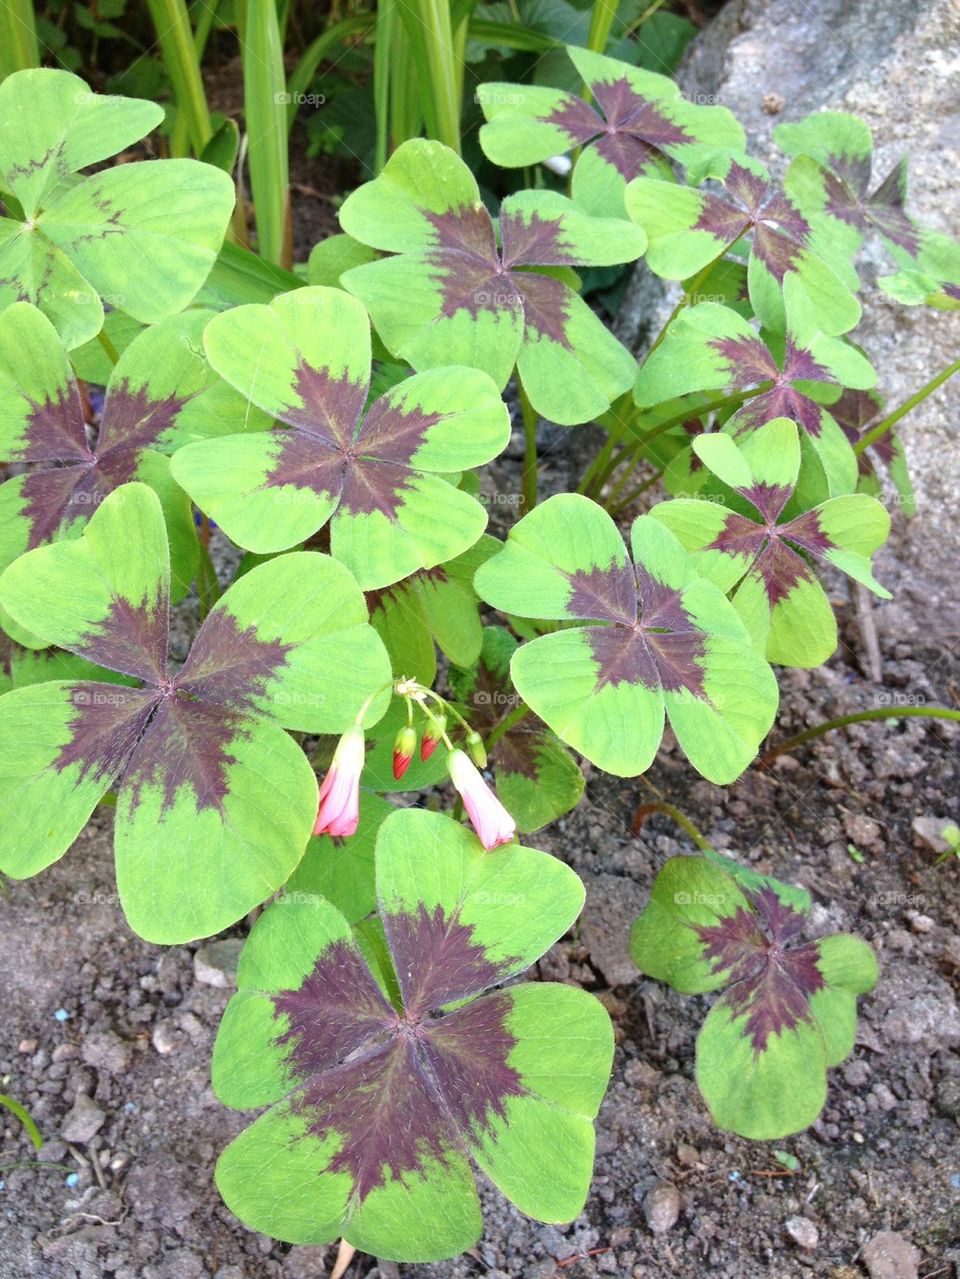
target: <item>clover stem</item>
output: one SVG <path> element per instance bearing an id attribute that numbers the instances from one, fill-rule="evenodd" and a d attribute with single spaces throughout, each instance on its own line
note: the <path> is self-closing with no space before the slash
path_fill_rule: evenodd
<path id="1" fill-rule="evenodd" d="M 657 800 L 639 806 L 635 811 L 631 827 L 631 833 L 635 835 L 639 833 L 640 828 L 645 818 L 653 813 L 658 812 L 668 816 L 686 832 L 701 851 L 714 851 L 709 842 L 686 815 L 674 805 L 664 800 Z"/>
<path id="2" fill-rule="evenodd" d="M 210 527 L 207 519 L 204 515 L 201 525 L 199 541 L 199 560 L 197 570 L 197 589 L 200 621 L 205 619 L 220 596 L 219 583 L 209 550 Z"/>
<path id="3" fill-rule="evenodd" d="M 894 427 L 897 423 L 944 383 L 960 371 L 960 359 L 958 359 L 937 374 L 913 395 L 869 431 L 858 441 L 854 444 L 854 451 L 858 456 Z"/>
<path id="4" fill-rule="evenodd" d="M 857 723 L 877 720 L 916 717 L 935 718 L 960 722 L 960 710 L 931 706 L 916 706 L 900 707 L 892 706 L 852 713 L 834 718 L 808 729 L 787 739 L 765 752 L 757 763 L 762 769 L 774 758 L 834 729 Z"/>
<path id="5" fill-rule="evenodd" d="M 99 342 L 111 363 L 116 365 L 119 359 L 119 353 L 103 327 L 98 331 L 97 338 Z"/>
<path id="6" fill-rule="evenodd" d="M 537 429 L 539 416 L 533 409 L 519 376 L 517 380 L 518 394 L 524 430 L 525 445 L 524 462 L 521 480 L 521 513 L 525 514 L 536 505 L 538 492 L 537 453 Z"/>
<path id="7" fill-rule="evenodd" d="M 497 742 L 513 727 L 530 713 L 528 705 L 521 704 L 504 716 L 493 728 L 487 738 L 485 745 L 488 753 Z"/>
<path id="8" fill-rule="evenodd" d="M 597 424 L 607 431 L 607 437 L 603 445 L 584 472 L 576 491 L 581 494 L 591 496 L 593 491 L 593 481 L 596 474 L 609 460 L 615 446 L 620 440 L 627 429 L 631 415 L 619 416 L 612 405 L 610 410 L 597 419 Z M 632 414 L 632 403 L 629 407 Z"/>
<path id="9" fill-rule="evenodd" d="M 618 9 L 617 0 L 594 0 L 587 39 L 587 48 L 602 55 L 606 48 L 611 28 Z M 585 85 L 583 97 L 587 98 L 589 91 Z"/>
<path id="10" fill-rule="evenodd" d="M 700 405 L 694 405 L 660 423 L 650 431 L 630 445 L 626 446 L 607 469 L 595 488 L 599 492 L 625 460 L 635 460 L 641 456 L 645 447 L 664 432 L 693 418 L 701 418 L 711 412 L 721 411 L 725 408 L 739 405 L 768 391 L 772 385 L 771 381 L 766 381 L 757 387 L 749 390 L 730 393 Z"/>
<path id="11" fill-rule="evenodd" d="M 616 516 L 629 506 L 631 502 L 651 487 L 662 477 L 664 472 L 662 469 L 658 469 L 647 479 L 621 497 L 622 490 L 629 477 L 630 472 L 626 473 L 618 483 L 610 497 L 604 506 L 612 516 Z"/>

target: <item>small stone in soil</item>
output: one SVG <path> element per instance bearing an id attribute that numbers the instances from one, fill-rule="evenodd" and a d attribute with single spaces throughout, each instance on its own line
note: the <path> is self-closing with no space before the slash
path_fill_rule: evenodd
<path id="1" fill-rule="evenodd" d="M 242 938 L 228 938 L 206 944 L 198 949 L 194 956 L 194 974 L 197 982 L 219 988 L 230 988 L 236 986 L 236 974 L 238 958 L 243 945 Z"/>
<path id="2" fill-rule="evenodd" d="M 862 1250 L 862 1258 L 871 1279 L 917 1279 L 916 1251 L 901 1234 L 890 1231 L 882 1231 L 871 1238 Z"/>
<path id="3" fill-rule="evenodd" d="M 658 1183 L 648 1192 L 643 1205 L 644 1217 L 653 1234 L 662 1234 L 668 1232 L 675 1224 L 678 1218 L 681 1204 L 679 1192 L 675 1186 L 670 1183 Z"/>
<path id="4" fill-rule="evenodd" d="M 804 1250 L 813 1250 L 819 1245 L 819 1233 L 816 1227 L 809 1219 L 799 1216 L 791 1216 L 785 1223 L 786 1234 L 795 1245 Z"/>
<path id="5" fill-rule="evenodd" d="M 106 1118 L 104 1111 L 87 1095 L 81 1093 L 76 1099 L 71 1109 L 64 1120 L 61 1131 L 62 1138 L 68 1142 L 84 1144 L 90 1141 L 102 1126 Z"/>

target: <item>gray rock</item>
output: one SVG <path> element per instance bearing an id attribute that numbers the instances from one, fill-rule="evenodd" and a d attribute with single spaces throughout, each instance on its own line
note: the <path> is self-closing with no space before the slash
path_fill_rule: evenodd
<path id="1" fill-rule="evenodd" d="M 664 1234 L 670 1231 L 677 1222 L 681 1205 L 680 1193 L 672 1183 L 657 1183 L 646 1195 L 643 1205 L 644 1218 L 653 1234 Z"/>
<path id="2" fill-rule="evenodd" d="M 810 1251 L 816 1249 L 819 1243 L 819 1233 L 815 1225 L 807 1218 L 800 1216 L 791 1216 L 785 1223 L 785 1232 L 789 1239 L 799 1248 Z"/>
<path id="3" fill-rule="evenodd" d="M 848 111 L 865 119 L 874 134 L 874 180 L 884 177 L 905 152 L 910 158 L 910 211 L 933 230 L 955 235 L 955 176 L 960 168 L 960 8 L 951 0 L 826 0 L 800 5 L 791 0 L 731 0 L 691 46 L 678 78 L 688 98 L 716 101 L 730 108 L 744 124 L 752 152 L 782 173 L 786 161 L 773 147 L 773 127 L 820 109 Z M 893 593 L 894 601 L 876 608 L 877 628 L 893 636 L 919 631 L 933 640 L 960 632 L 960 598 L 955 587 L 960 548 L 960 380 L 947 382 L 901 425 L 917 497 L 917 515 L 908 521 L 897 513 L 895 495 L 891 495 L 894 535 L 878 558 L 878 576 Z M 891 409 L 907 399 L 934 374 L 955 359 L 960 343 L 960 313 L 901 307 L 876 287 L 876 277 L 893 271 L 881 249 L 866 247 L 859 263 L 863 285 L 864 318 L 853 334 L 878 370 L 879 388 Z M 649 308 L 649 283 L 642 272 L 634 287 Z M 784 100 L 781 111 L 769 115 L 771 93 Z M 656 320 L 667 315 L 668 298 Z"/>
<path id="4" fill-rule="evenodd" d="M 79 1094 L 65 1118 L 61 1130 L 61 1135 L 66 1142 L 85 1144 L 90 1141 L 102 1126 L 106 1118 L 105 1112 L 86 1094 Z"/>
<path id="5" fill-rule="evenodd" d="M 871 1279 L 917 1279 L 917 1252 L 902 1235 L 891 1231 L 882 1231 L 872 1237 L 863 1248 L 861 1256 Z"/>
<path id="6" fill-rule="evenodd" d="M 950 819 L 925 816 L 920 816 L 913 819 L 912 826 L 912 832 L 919 843 L 934 853 L 943 854 L 949 850 L 950 845 L 943 836 L 944 828 L 951 824 Z"/>
<path id="7" fill-rule="evenodd" d="M 236 986 L 236 974 L 238 958 L 243 945 L 242 938 L 228 938 L 212 942 L 200 947 L 194 954 L 194 974 L 197 982 L 219 988 L 228 989 Z"/>

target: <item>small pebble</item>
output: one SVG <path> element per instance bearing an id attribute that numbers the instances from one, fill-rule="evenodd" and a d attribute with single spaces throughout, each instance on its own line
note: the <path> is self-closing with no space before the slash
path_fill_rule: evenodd
<path id="1" fill-rule="evenodd" d="M 792 1216 L 785 1222 L 785 1231 L 790 1240 L 800 1248 L 806 1250 L 812 1250 L 818 1247 L 819 1241 L 819 1233 L 815 1225 L 809 1219 L 799 1216 Z"/>
<path id="2" fill-rule="evenodd" d="M 861 1256 L 871 1279 L 917 1279 L 917 1252 L 902 1235 L 891 1231 L 880 1231 L 864 1245 Z"/>
<path id="3" fill-rule="evenodd" d="M 63 1122 L 61 1134 L 66 1142 L 85 1144 L 99 1131 L 106 1119 L 104 1111 L 86 1094 L 79 1094 Z"/>
<path id="4" fill-rule="evenodd" d="M 61 1023 L 65 1022 L 71 1018 L 72 1014 L 67 1010 L 63 1008 L 59 1008 L 55 1011 L 54 1016 L 55 1020 Z"/>
<path id="5" fill-rule="evenodd" d="M 911 929 L 916 933 L 922 934 L 926 934 L 932 931 L 935 926 L 934 920 L 930 917 L 924 914 L 916 914 L 910 920 Z"/>
<path id="6" fill-rule="evenodd" d="M 79 1175 L 74 1172 L 69 1174 L 68 1174 L 65 1180 L 66 1185 L 71 1188 L 75 1187 L 79 1181 Z"/>
<path id="7" fill-rule="evenodd" d="M 36 1039 L 22 1039 L 18 1045 L 18 1052 L 26 1054 L 31 1054 L 36 1051 L 38 1045 Z"/>
<path id="8" fill-rule="evenodd" d="M 666 1234 L 675 1224 L 679 1215 L 681 1203 L 679 1192 L 675 1186 L 670 1183 L 657 1183 L 648 1193 L 644 1200 L 643 1209 L 645 1219 L 653 1234 Z"/>
<path id="9" fill-rule="evenodd" d="M 157 1023 L 152 1034 L 152 1043 L 155 1050 L 159 1055 L 167 1056 L 174 1052 L 178 1045 L 179 1037 L 175 1028 L 168 1019 Z"/>

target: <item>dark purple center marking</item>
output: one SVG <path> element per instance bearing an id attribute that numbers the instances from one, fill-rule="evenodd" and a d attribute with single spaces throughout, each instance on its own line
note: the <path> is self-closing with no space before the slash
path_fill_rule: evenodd
<path id="1" fill-rule="evenodd" d="M 579 570 L 568 575 L 572 587 L 567 609 L 573 617 L 612 623 L 583 631 L 597 667 L 597 692 L 607 685 L 635 684 L 672 693 L 683 689 L 705 699 L 703 676 L 706 658 L 705 637 L 683 607 L 681 593 L 661 584 L 641 567 L 613 563 L 608 569 Z"/>
<path id="2" fill-rule="evenodd" d="M 826 209 L 831 215 L 865 233 L 872 228 L 914 257 L 919 253 L 921 246 L 920 232 L 905 211 L 907 184 L 907 160 L 904 156 L 872 194 L 867 195 L 870 167 L 869 159 L 858 175 L 858 180 L 853 184 L 840 170 L 837 161 L 831 157 L 831 169 L 820 167 L 826 194 Z"/>
<path id="3" fill-rule="evenodd" d="M 484 208 L 468 206 L 441 214 L 425 213 L 434 231 L 436 243 L 427 251 L 427 259 L 441 293 L 441 315 L 449 318 L 464 310 L 474 319 L 483 312 L 499 315 L 507 308 L 522 311 L 527 337 L 543 337 L 572 350 L 566 331 L 571 293 L 561 281 L 524 268 L 574 265 L 577 257 L 564 239 L 560 220 L 535 213 L 527 216 L 507 210 L 501 216 L 502 251 L 497 245 L 492 219 Z"/>
<path id="4" fill-rule="evenodd" d="M 779 368 L 763 341 L 758 337 L 716 339 L 708 342 L 708 346 L 717 352 L 725 362 L 731 387 L 739 392 L 769 381 L 773 383 L 769 390 L 746 401 L 737 411 L 735 421 L 741 429 L 754 429 L 777 417 L 785 417 L 797 422 L 808 435 L 816 439 L 822 430 L 824 408 L 798 387 L 795 383 L 810 381 L 834 384 L 830 371 L 814 359 L 810 351 L 798 345 L 789 336 L 786 341 L 783 368 Z"/>
<path id="5" fill-rule="evenodd" d="M 803 914 L 782 903 L 772 890 L 764 887 L 755 893 L 745 893 L 752 909 L 741 908 L 714 926 L 694 926 L 714 973 L 725 972 L 731 984 L 720 1001 L 737 1017 L 746 1016 L 745 1032 L 757 1057 L 766 1049 L 770 1037 L 795 1028 L 799 1023 L 812 1020 L 809 1004 L 810 997 L 826 985 L 817 965 L 819 950 L 816 943 L 795 944 L 803 926 Z"/>
<path id="6" fill-rule="evenodd" d="M 806 220 L 788 197 L 765 179 L 734 162 L 730 166 L 724 185 L 731 202 L 704 192 L 700 216 L 692 229 L 707 231 L 729 247 L 751 229 L 753 233 L 753 254 L 764 264 L 780 285 L 787 272 L 794 269 L 809 240 L 810 228 Z"/>
<path id="7" fill-rule="evenodd" d="M 414 405 L 405 408 L 398 402 L 403 388 L 388 393 L 375 402 L 361 421 L 369 383 L 331 377 L 326 370 L 301 365 L 296 374 L 295 393 L 301 407 L 286 410 L 278 416 L 292 429 L 275 431 L 276 454 L 263 483 L 267 487 L 291 486 L 312 491 L 352 514 L 366 515 L 378 512 L 395 522 L 398 508 L 415 479 L 415 456 L 433 425 L 442 420 L 439 413 L 425 413 Z"/>
<path id="8" fill-rule="evenodd" d="M 167 676 L 167 605 L 150 611 L 118 600 L 107 618 L 74 648 L 98 664 L 139 677 L 147 687 L 133 690 L 98 684 L 90 702 L 73 700 L 75 711 L 70 724 L 70 738 L 52 765 L 59 771 L 78 761 L 99 776 L 111 770 L 130 784 L 133 805 L 139 803 L 147 786 L 161 788 L 161 814 L 174 805 L 180 791 L 191 792 L 198 809 L 213 808 L 222 813 L 229 793 L 228 774 L 237 741 L 252 731 L 257 699 L 266 693 L 269 682 L 285 664 L 291 646 L 258 638 L 254 627 L 242 628 L 224 609 L 212 611 L 202 626 L 187 661 L 175 677 Z"/>
<path id="9" fill-rule="evenodd" d="M 558 109 L 542 119 L 568 133 L 571 146 L 584 144 L 598 138 L 598 151 L 628 181 L 639 175 L 648 161 L 662 153 L 670 154 L 670 149 L 695 142 L 695 138 L 669 115 L 663 104 L 647 98 L 636 91 L 624 75 L 616 80 L 591 82 L 589 87 L 598 105 L 597 111 L 580 99 L 571 97 Z"/>
<path id="10" fill-rule="evenodd" d="M 817 511 L 808 512 L 788 523 L 779 526 L 776 521 L 793 490 L 784 486 L 756 484 L 736 491 L 756 508 L 763 518 L 762 524 L 733 512 L 726 513 L 723 527 L 705 550 L 715 550 L 737 557 L 744 556 L 749 561 L 745 574 L 757 574 L 762 581 L 770 609 L 784 600 L 800 583 L 813 581 L 814 577 L 808 565 L 793 547 L 798 547 L 809 554 L 821 557 L 836 545 L 822 529 Z"/>
<path id="11" fill-rule="evenodd" d="M 429 913 L 421 906 L 416 916 L 387 916 L 385 923 L 401 988 L 409 995 L 402 1013 L 387 1004 L 354 946 L 340 941 L 326 949 L 298 991 L 285 991 L 273 997 L 277 1015 L 288 1020 L 277 1042 L 289 1048 L 288 1065 L 302 1086 L 291 1104 L 317 1138 L 335 1133 L 340 1140 L 329 1170 L 349 1172 L 354 1182 L 354 1200 L 360 1204 L 375 1189 L 408 1173 L 424 1173 L 427 1160 L 443 1165 L 465 1153 L 467 1140 L 487 1130 L 494 1119 L 504 1117 L 507 1098 L 524 1094 L 520 1078 L 507 1061 L 516 1042 L 506 1025 L 513 1004 L 507 993 L 488 994 L 452 1012 L 440 1011 L 452 991 L 469 998 L 504 975 L 470 939 L 470 929 L 436 909 Z"/>

